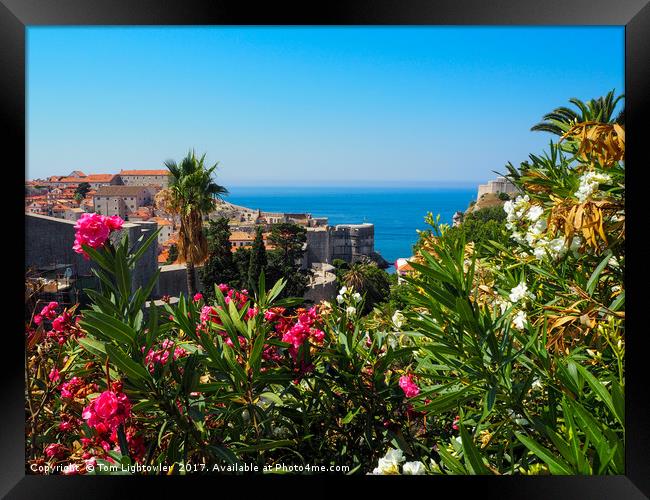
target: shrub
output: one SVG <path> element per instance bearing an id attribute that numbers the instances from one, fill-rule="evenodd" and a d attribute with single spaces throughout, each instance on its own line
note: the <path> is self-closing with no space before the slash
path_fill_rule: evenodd
<path id="1" fill-rule="evenodd" d="M 260 467 L 285 463 L 351 467 L 347 472 L 380 474 L 622 474 L 624 470 L 625 233 L 624 132 L 620 125 L 591 122 L 570 125 L 558 145 L 514 169 L 510 164 L 508 176 L 522 192 L 498 211 L 477 212 L 475 225 L 502 224 L 508 240 L 479 239 L 468 227 L 450 228 L 429 215 L 430 230 L 421 234 L 410 274 L 366 316 L 369 285 L 378 275 L 373 269 L 350 266 L 358 275 L 339 291 L 336 300 L 305 308 L 301 300 L 288 297 L 284 278 L 267 288 L 264 273 L 252 293 L 223 284 L 215 287 L 212 298 L 201 294 L 143 312 L 158 275 L 137 291 L 131 289 L 131 274 L 148 245 L 156 243 L 157 233 L 131 247 L 126 236 L 118 242 L 110 235 L 121 228 L 120 220 L 87 213 L 78 223 L 75 250 L 93 260 L 100 291 L 87 290 L 91 307 L 38 304 L 26 324 L 26 370 L 27 464 L 69 466 L 68 472 L 89 473 L 107 463 L 159 467 L 139 472 L 149 474 L 186 473 L 179 463 L 195 463 L 197 472 L 243 472 L 245 463 Z M 232 265 L 248 266 L 250 254 L 239 249 Z"/>

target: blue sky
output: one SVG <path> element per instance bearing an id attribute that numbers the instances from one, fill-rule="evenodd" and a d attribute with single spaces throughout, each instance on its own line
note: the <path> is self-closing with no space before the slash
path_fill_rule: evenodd
<path id="1" fill-rule="evenodd" d="M 612 89 L 624 93 L 624 27 L 212 27 L 28 27 L 27 34 L 28 178 L 62 175 L 76 169 L 89 173 L 109 173 L 131 168 L 162 168 L 164 159 L 181 159 L 190 147 L 207 154 L 209 162 L 220 162 L 217 180 L 224 185 L 266 185 L 455 184 L 470 185 L 490 179 L 510 160 L 515 164 L 546 148 L 551 135 L 528 130 L 547 112 L 575 97 L 585 100 L 603 95 Z"/>

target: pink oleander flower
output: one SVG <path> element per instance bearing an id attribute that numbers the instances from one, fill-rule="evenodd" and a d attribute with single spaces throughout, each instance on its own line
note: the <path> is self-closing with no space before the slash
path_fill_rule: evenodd
<path id="1" fill-rule="evenodd" d="M 251 307 L 253 308 L 249 308 L 246 314 L 246 319 L 249 320 L 253 318 L 257 315 L 259 311 L 256 307 Z"/>
<path id="2" fill-rule="evenodd" d="M 67 399 L 72 399 L 80 388 L 84 386 L 84 381 L 81 379 L 75 376 L 67 382 L 63 383 L 60 388 L 61 392 L 61 397 Z"/>
<path id="3" fill-rule="evenodd" d="M 45 449 L 45 455 L 49 458 L 55 458 L 60 459 L 65 457 L 67 450 L 65 446 L 59 443 L 50 443 Z"/>
<path id="4" fill-rule="evenodd" d="M 111 231 L 119 230 L 122 229 L 124 221 L 119 216 L 115 215 L 114 216 L 108 217 L 105 218 L 105 222 Z"/>
<path id="5" fill-rule="evenodd" d="M 44 306 L 40 313 L 34 317 L 34 321 L 36 324 L 40 324 L 44 318 L 52 320 L 57 316 L 56 309 L 59 305 L 57 301 L 52 301 L 45 306 Z"/>
<path id="6" fill-rule="evenodd" d="M 60 376 L 59 372 L 57 368 L 53 368 L 50 372 L 48 376 L 49 380 L 54 383 L 58 382 L 60 380 Z"/>
<path id="7" fill-rule="evenodd" d="M 197 302 L 203 299 L 203 297 L 202 293 L 199 292 L 194 295 L 193 300 L 195 302 Z"/>
<path id="8" fill-rule="evenodd" d="M 148 352 L 145 357 L 145 364 L 151 373 L 153 373 L 155 368 L 155 364 L 165 365 L 168 362 L 171 352 L 173 360 L 187 356 L 187 351 L 181 347 L 175 347 L 173 341 L 166 339 L 161 343 L 161 348 L 157 350 L 151 349 Z"/>
<path id="9" fill-rule="evenodd" d="M 71 421 L 63 421 L 59 423 L 58 429 L 61 431 L 65 432 L 69 431 L 73 429 L 74 425 Z"/>
<path id="10" fill-rule="evenodd" d="M 409 398 L 417 396 L 420 392 L 420 388 L 415 383 L 413 380 L 413 374 L 408 374 L 410 375 L 405 375 L 400 377 L 399 381 L 399 385 L 405 393 L 405 396 Z"/>
<path id="11" fill-rule="evenodd" d="M 224 294 L 228 293 L 229 289 L 228 285 L 222 283 L 218 285 L 219 290 Z"/>
<path id="12" fill-rule="evenodd" d="M 70 314 L 66 310 L 62 314 L 55 318 L 52 322 L 52 328 L 57 332 L 64 332 L 66 328 L 69 324 L 71 320 Z"/>
<path id="13" fill-rule="evenodd" d="M 92 248 L 99 248 L 103 246 L 112 231 L 121 229 L 124 221 L 117 216 L 107 217 L 94 213 L 84 213 L 75 225 L 76 232 L 75 235 L 75 241 L 73 247 L 74 251 L 83 255 L 86 260 L 90 259 L 84 250 L 81 245 L 86 245 Z"/>
<path id="14" fill-rule="evenodd" d="M 452 428 L 455 430 L 459 430 L 460 416 L 456 416 L 452 424 Z"/>
<path id="15" fill-rule="evenodd" d="M 101 434 L 108 431 L 111 431 L 124 422 L 130 416 L 131 404 L 126 395 L 122 393 L 115 393 L 111 391 L 104 391 L 87 406 L 83 409 L 82 416 L 87 422 L 89 426 L 94 428 Z"/>

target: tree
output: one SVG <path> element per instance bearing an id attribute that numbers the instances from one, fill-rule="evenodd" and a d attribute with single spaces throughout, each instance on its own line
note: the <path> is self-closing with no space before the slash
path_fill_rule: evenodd
<path id="1" fill-rule="evenodd" d="M 234 264 L 230 240 L 230 230 L 227 218 L 222 217 L 214 221 L 210 221 L 207 231 L 207 235 L 209 255 L 202 271 L 201 277 L 204 288 L 204 293 L 209 297 L 213 297 L 214 285 L 222 283 L 233 285 L 238 276 L 236 268 Z"/>
<path id="2" fill-rule="evenodd" d="M 74 197 L 78 202 L 81 202 L 85 197 L 90 190 L 91 189 L 91 185 L 87 182 L 81 182 L 77 187 L 75 190 Z"/>
<path id="3" fill-rule="evenodd" d="M 614 89 L 605 96 L 602 96 L 597 99 L 592 99 L 586 103 L 576 98 L 569 99 L 569 102 L 579 109 L 578 111 L 564 106 L 559 107 L 543 116 L 543 121 L 535 125 L 530 129 L 533 131 L 545 131 L 560 136 L 564 135 L 573 125 L 580 122 L 593 121 L 605 123 L 613 123 L 624 124 L 624 109 L 619 112 L 615 119 L 612 119 L 614 111 L 619 100 L 623 99 L 624 95 L 614 96 Z"/>
<path id="4" fill-rule="evenodd" d="M 176 244 L 171 244 L 169 248 L 168 255 L 167 264 L 173 264 L 178 258 L 178 249 Z"/>
<path id="5" fill-rule="evenodd" d="M 230 286 L 237 288 L 242 289 L 247 287 L 248 275 L 248 270 L 250 262 L 251 249 L 239 247 L 234 253 L 233 255 L 234 277 Z"/>
<path id="6" fill-rule="evenodd" d="M 373 262 L 364 263 L 358 262 L 351 265 L 348 271 L 345 272 L 342 277 L 342 283 L 346 286 L 353 289 L 365 297 L 364 309 L 363 312 L 367 314 L 375 305 L 388 299 L 390 294 L 390 279 L 388 274 L 382 270 Z"/>
<path id="7" fill-rule="evenodd" d="M 251 248 L 248 271 L 248 288 L 252 290 L 257 288 L 258 281 L 261 273 L 264 272 L 267 266 L 267 258 L 266 251 L 263 239 L 262 230 L 262 226 L 257 226 L 256 231 L 256 235 Z"/>
<path id="8" fill-rule="evenodd" d="M 282 277 L 286 280 L 286 285 L 282 292 L 281 297 L 302 296 L 306 289 L 308 278 L 306 274 L 300 271 L 301 261 L 304 254 L 304 245 L 306 241 L 306 228 L 292 223 L 280 223 L 273 226 L 268 241 L 275 247 L 269 254 L 269 261 L 268 266 L 270 283 Z"/>
<path id="9" fill-rule="evenodd" d="M 178 165 L 174 160 L 169 160 L 164 163 L 170 172 L 170 184 L 171 200 L 169 208 L 172 213 L 179 215 L 180 220 L 178 250 L 179 254 L 179 261 L 186 263 L 188 293 L 193 296 L 196 292 L 196 285 L 195 266 L 204 262 L 208 256 L 208 247 L 207 240 L 203 227 L 203 216 L 213 211 L 215 199 L 221 195 L 228 192 L 226 188 L 217 184 L 213 181 L 212 176 L 217 167 L 218 162 L 210 167 L 205 167 L 205 154 L 198 159 L 193 150 L 185 157 Z"/>
<path id="10" fill-rule="evenodd" d="M 502 206 L 491 206 L 466 214 L 461 224 L 457 226 L 449 228 L 447 235 L 447 239 L 460 238 L 464 238 L 466 243 L 473 242 L 475 248 L 479 255 L 483 255 L 486 251 L 483 247 L 491 241 L 495 241 L 506 247 L 511 247 L 513 243 L 505 227 L 506 221 L 506 214 Z M 416 246 L 415 254 L 417 252 L 417 248 L 421 248 L 422 238 L 429 238 L 432 234 L 427 231 L 421 231 L 421 238 Z"/>

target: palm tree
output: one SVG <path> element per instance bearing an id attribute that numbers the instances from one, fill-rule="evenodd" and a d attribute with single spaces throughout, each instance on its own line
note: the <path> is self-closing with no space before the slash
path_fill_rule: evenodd
<path id="1" fill-rule="evenodd" d="M 178 246 L 179 262 L 186 262 L 187 284 L 188 293 L 193 296 L 196 292 L 196 285 L 195 266 L 204 262 L 208 255 L 208 246 L 206 236 L 203 230 L 203 216 L 213 211 L 215 201 L 220 195 L 229 193 L 226 188 L 215 183 L 212 179 L 212 174 L 216 170 L 218 163 L 210 167 L 204 166 L 205 154 L 198 159 L 193 150 L 178 164 L 173 160 L 169 160 L 164 163 L 170 172 L 171 210 L 179 215 L 180 221 Z"/>
<path id="2" fill-rule="evenodd" d="M 615 119 L 611 119 L 619 99 L 623 99 L 624 95 L 614 96 L 614 89 L 604 97 L 600 97 L 597 99 L 592 99 L 586 103 L 576 98 L 569 99 L 569 102 L 579 109 L 578 111 L 564 106 L 559 107 L 543 116 L 543 121 L 531 127 L 531 131 L 545 131 L 560 136 L 564 135 L 573 125 L 580 122 L 593 121 L 604 123 L 614 123 L 623 124 L 624 116 L 624 109 L 619 112 Z"/>

